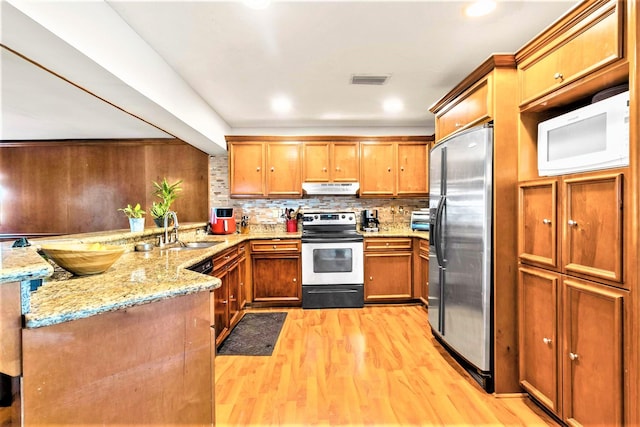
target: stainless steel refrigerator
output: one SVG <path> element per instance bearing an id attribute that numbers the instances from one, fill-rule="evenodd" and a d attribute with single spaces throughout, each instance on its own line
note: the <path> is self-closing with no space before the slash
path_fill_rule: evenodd
<path id="1" fill-rule="evenodd" d="M 430 234 L 428 316 L 433 334 L 484 388 L 489 391 L 493 390 L 492 345 L 492 168 L 493 129 L 489 124 L 468 130 L 446 139 L 431 150 L 429 178 L 430 188 Z"/>

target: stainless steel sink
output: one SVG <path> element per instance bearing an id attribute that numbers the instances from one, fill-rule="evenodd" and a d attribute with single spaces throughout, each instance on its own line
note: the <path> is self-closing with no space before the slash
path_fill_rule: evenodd
<path id="1" fill-rule="evenodd" d="M 185 243 L 185 247 L 188 248 L 207 248 L 215 246 L 224 242 L 220 241 L 202 241 L 200 242 L 191 242 Z"/>
<path id="2" fill-rule="evenodd" d="M 175 246 L 167 249 L 173 251 L 192 250 L 209 248 L 217 245 L 223 243 L 222 241 L 203 241 L 201 242 L 190 242 L 184 243 L 184 246 Z"/>

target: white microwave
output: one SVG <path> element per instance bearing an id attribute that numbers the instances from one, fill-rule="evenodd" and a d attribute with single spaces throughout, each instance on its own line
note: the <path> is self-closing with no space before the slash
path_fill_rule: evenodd
<path id="1" fill-rule="evenodd" d="M 603 169 L 629 166 L 629 90 L 570 112 L 539 123 L 538 128 L 538 171 L 540 176 L 552 176 Z"/>

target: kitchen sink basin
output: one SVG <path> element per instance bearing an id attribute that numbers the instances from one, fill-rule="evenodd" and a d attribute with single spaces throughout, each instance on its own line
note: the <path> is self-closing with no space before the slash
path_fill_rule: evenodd
<path id="1" fill-rule="evenodd" d="M 204 241 L 200 242 L 189 242 L 182 244 L 185 246 L 175 246 L 167 249 L 173 251 L 194 250 L 199 249 L 203 249 L 213 247 L 224 242 L 219 241 L 211 241 L 207 242 Z"/>

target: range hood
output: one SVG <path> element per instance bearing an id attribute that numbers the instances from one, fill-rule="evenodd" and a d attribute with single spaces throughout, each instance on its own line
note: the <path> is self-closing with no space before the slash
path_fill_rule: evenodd
<path id="1" fill-rule="evenodd" d="M 306 182 L 302 184 L 303 191 L 308 195 L 356 195 L 359 189 L 359 183 L 355 182 L 345 183 L 324 183 Z"/>

